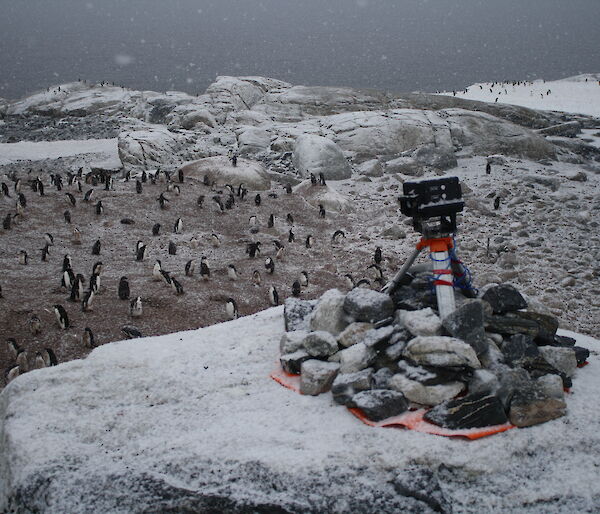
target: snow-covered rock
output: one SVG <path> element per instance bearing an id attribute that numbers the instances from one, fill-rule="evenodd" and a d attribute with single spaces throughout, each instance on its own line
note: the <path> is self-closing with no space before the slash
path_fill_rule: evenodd
<path id="1" fill-rule="evenodd" d="M 451 382 L 443 384 L 429 385 L 425 385 L 415 380 L 412 380 L 401 374 L 396 374 L 388 382 L 390 388 L 403 393 L 408 400 L 423 405 L 430 406 L 434 406 L 454 397 L 464 390 L 465 386 L 460 382 Z"/>
<path id="2" fill-rule="evenodd" d="M 28 373 L 11 382 L 0 394 L 0 511 L 89 512 L 192 510 L 247 511 L 269 509 L 325 511 L 329 510 L 393 512 L 431 509 L 419 491 L 426 490 L 456 511 L 475 512 L 487 509 L 503 511 L 530 509 L 533 503 L 566 511 L 582 510 L 595 511 L 600 508 L 600 484 L 588 478 L 595 475 L 599 462 L 600 430 L 596 413 L 600 410 L 600 380 L 592 368 L 599 362 L 594 354 L 589 366 L 581 370 L 568 401 L 568 417 L 524 430 L 516 429 L 471 443 L 409 431 L 366 427 L 342 407 L 333 408 L 329 397 L 301 398 L 268 378 L 284 328 L 281 306 L 249 317 L 194 331 L 109 344 L 96 348 L 88 358 Z M 600 342 L 580 337 L 584 345 L 599 351 Z M 323 451 L 335 466 L 323 467 Z M 355 494 L 357 480 L 360 484 L 360 499 Z"/>
<path id="3" fill-rule="evenodd" d="M 182 167 L 185 176 L 193 176 L 202 181 L 205 175 L 210 181 L 220 185 L 230 184 L 236 187 L 242 184 L 250 190 L 268 190 L 271 184 L 269 176 L 264 168 L 259 162 L 241 158 L 237 159 L 237 166 L 234 167 L 226 156 L 216 156 L 202 159 L 189 163 Z"/>
<path id="4" fill-rule="evenodd" d="M 326 331 L 334 335 L 340 334 L 348 325 L 349 321 L 343 308 L 344 304 L 345 296 L 342 292 L 336 289 L 332 289 L 327 291 L 321 296 L 310 317 L 310 328 L 314 331 Z"/>
<path id="5" fill-rule="evenodd" d="M 299 174 L 303 177 L 309 177 L 311 173 L 317 176 L 322 173 L 326 180 L 341 180 L 351 177 L 351 168 L 342 151 L 333 141 L 327 138 L 315 135 L 303 135 L 297 138 L 293 152 L 293 163 Z"/>
<path id="6" fill-rule="evenodd" d="M 482 368 L 472 347 L 458 339 L 444 336 L 420 336 L 409 341 L 403 353 L 406 358 L 420 365 L 440 367 L 457 367 L 464 366 L 476 369 Z"/>
<path id="7" fill-rule="evenodd" d="M 149 168 L 156 167 L 167 164 L 174 164 L 180 162 L 181 158 L 180 152 L 184 151 L 184 147 L 186 143 L 185 137 L 171 132 L 163 126 L 155 125 L 143 130 L 138 130 L 123 132 L 119 134 L 118 141 L 118 149 L 119 157 L 124 166 L 129 167 L 139 167 Z"/>
<path id="8" fill-rule="evenodd" d="M 349 198 L 338 191 L 329 183 L 325 186 L 313 186 L 310 180 L 305 180 L 293 188 L 294 193 L 301 194 L 309 204 L 316 208 L 322 203 L 326 211 L 345 212 L 352 210 L 351 202 Z"/>

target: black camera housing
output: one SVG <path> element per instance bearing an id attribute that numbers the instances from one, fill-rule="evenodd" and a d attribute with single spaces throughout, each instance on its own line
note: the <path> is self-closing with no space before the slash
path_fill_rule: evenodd
<path id="1" fill-rule="evenodd" d="M 413 218 L 413 227 L 419 232 L 431 237 L 449 234 L 456 232 L 456 214 L 464 209 L 464 202 L 462 198 L 462 192 L 458 177 L 441 177 L 436 178 L 405 182 L 402 187 L 404 195 L 399 198 L 401 211 L 404 215 Z M 427 221 L 439 217 L 439 225 L 433 224 Z"/>

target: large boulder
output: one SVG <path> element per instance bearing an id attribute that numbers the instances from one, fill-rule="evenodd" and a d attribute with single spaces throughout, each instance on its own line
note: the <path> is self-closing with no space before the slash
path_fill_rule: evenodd
<path id="1" fill-rule="evenodd" d="M 133 130 L 120 133 L 118 137 L 118 151 L 119 157 L 124 167 L 140 167 L 149 168 L 181 162 L 187 141 L 184 136 L 168 131 L 166 127 L 157 125 L 152 125 L 143 130 Z"/>
<path id="2" fill-rule="evenodd" d="M 237 166 L 234 167 L 226 156 L 216 156 L 214 157 L 209 157 L 187 164 L 181 168 L 186 176 L 195 177 L 202 181 L 205 175 L 210 181 L 220 185 L 230 184 L 236 187 L 240 184 L 244 184 L 247 189 L 258 191 L 270 189 L 270 178 L 263 166 L 259 162 L 239 158 L 237 161 Z"/>
<path id="3" fill-rule="evenodd" d="M 376 323 L 392 316 L 394 311 L 394 305 L 389 295 L 368 289 L 360 288 L 355 288 L 346 295 L 344 305 L 344 310 L 354 319 L 361 322 Z"/>
<path id="4" fill-rule="evenodd" d="M 352 210 L 350 199 L 344 195 L 335 190 L 329 183 L 325 186 L 313 185 L 310 180 L 304 180 L 293 188 L 294 193 L 301 195 L 312 207 L 318 207 L 321 203 L 327 211 L 343 212 L 347 212 Z"/>
<path id="5" fill-rule="evenodd" d="M 271 142 L 271 135 L 269 131 L 263 128 L 257 127 L 245 127 L 240 132 L 238 136 L 238 142 L 239 154 L 244 156 L 258 154 L 268 150 Z"/>
<path id="6" fill-rule="evenodd" d="M 296 141 L 293 153 L 293 163 L 300 176 L 307 177 L 312 173 L 317 176 L 322 173 L 327 180 L 340 180 L 349 178 L 352 172 L 350 166 L 341 149 L 331 140 L 325 137 L 314 135 L 301 135 Z"/>
<path id="7" fill-rule="evenodd" d="M 310 329 L 314 331 L 326 331 L 336 336 L 342 332 L 348 325 L 349 321 L 344 309 L 345 295 L 340 291 L 336 289 L 332 289 L 325 292 L 321 297 L 314 309 L 309 319 Z"/>

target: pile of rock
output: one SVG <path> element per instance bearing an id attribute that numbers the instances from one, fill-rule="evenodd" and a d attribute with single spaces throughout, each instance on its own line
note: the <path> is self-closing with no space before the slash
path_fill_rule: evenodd
<path id="1" fill-rule="evenodd" d="M 286 332 L 280 341 L 281 367 L 289 374 L 300 374 L 300 393 L 308 395 L 317 395 L 331 390 L 336 403 L 361 410 L 371 421 L 380 421 L 416 407 L 430 407 L 423 419 L 448 429 L 464 429 L 497 425 L 509 422 L 520 427 L 530 426 L 563 416 L 566 412 L 565 393 L 578 366 L 586 361 L 590 351 L 574 345 L 575 339 L 557 335 L 558 320 L 534 302 L 528 302 L 511 284 L 492 285 L 476 298 L 468 299 L 457 293 L 457 309 L 443 320 L 436 314 L 434 294 L 430 292 L 425 277 L 417 275 L 408 278 L 392 297 L 369 289 L 357 288 L 345 294 L 335 289 L 327 291 L 318 301 L 306 301 L 294 298 L 288 299 L 285 305 Z"/>

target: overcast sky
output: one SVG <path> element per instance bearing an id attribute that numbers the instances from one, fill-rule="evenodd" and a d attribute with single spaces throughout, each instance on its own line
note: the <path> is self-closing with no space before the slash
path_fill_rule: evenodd
<path id="1" fill-rule="evenodd" d="M 298 84 L 343 85 L 404 91 L 460 88 L 477 81 L 542 77 L 553 79 L 585 72 L 600 72 L 600 0 L 124 0 L 0 0 L 0 96 L 15 98 L 47 86 L 76 79 L 107 80 L 135 88 L 160 90 L 175 89 L 201 93 L 217 75 L 265 75 Z"/>

